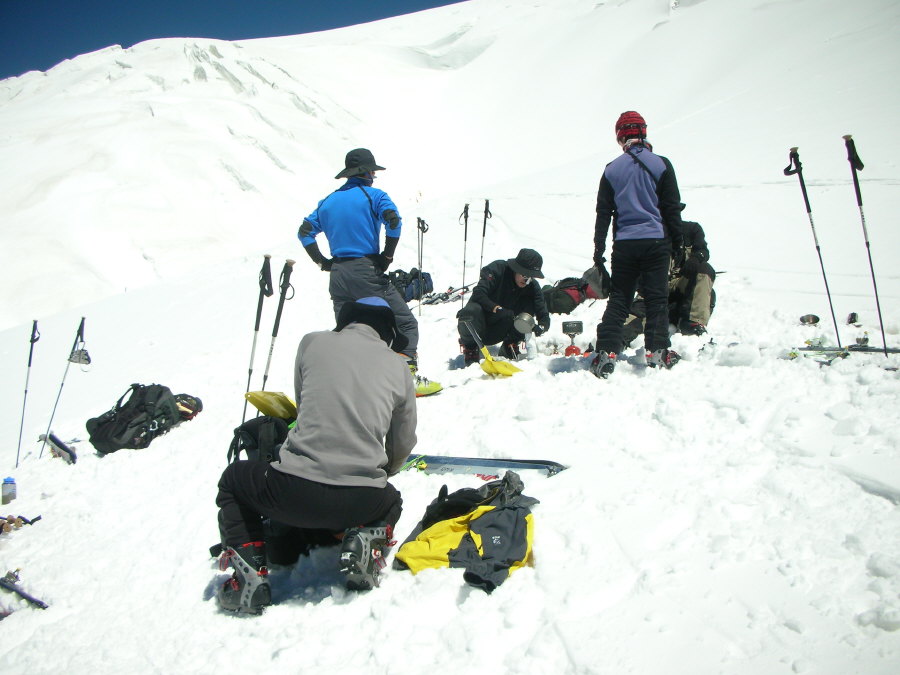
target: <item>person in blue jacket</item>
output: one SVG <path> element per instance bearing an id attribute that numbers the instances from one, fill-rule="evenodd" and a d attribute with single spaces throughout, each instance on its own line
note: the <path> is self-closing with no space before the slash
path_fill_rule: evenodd
<path id="1" fill-rule="evenodd" d="M 605 379 L 613 372 L 617 355 L 623 347 L 623 328 L 639 283 L 643 292 L 646 308 L 645 344 L 647 364 L 652 367 L 671 368 L 681 357 L 669 347 L 667 304 L 669 270 L 674 256 L 676 268 L 681 266 L 683 240 L 680 195 L 674 169 L 669 159 L 652 152 L 652 147 L 646 139 L 646 122 L 638 112 L 628 111 L 621 114 L 615 125 L 616 139 L 623 153 L 606 166 L 598 190 L 594 239 L 594 262 L 598 269 L 604 269 L 607 237 L 611 220 L 613 224 L 613 239 L 611 259 L 611 292 L 601 322 L 597 328 L 597 354 L 590 367 L 592 374 Z"/>
<path id="2" fill-rule="evenodd" d="M 324 271 L 330 272 L 329 289 L 336 321 L 344 304 L 364 297 L 377 296 L 385 299 L 394 313 L 399 331 L 406 337 L 408 344 L 401 353 L 405 355 L 416 382 L 416 396 L 429 395 L 441 390 L 441 385 L 418 375 L 417 351 L 419 338 L 418 323 L 407 304 L 385 274 L 392 261 L 401 234 L 402 220 L 396 206 L 387 193 L 373 186 L 376 171 L 385 170 L 376 162 L 371 150 L 358 148 L 346 153 L 345 168 L 334 177 L 347 179 L 343 185 L 320 201 L 316 209 L 303 220 L 298 232 L 298 238 L 312 261 Z M 316 236 L 324 232 L 332 258 L 325 258 L 316 242 Z M 384 248 L 380 246 L 382 224 L 385 229 Z"/>

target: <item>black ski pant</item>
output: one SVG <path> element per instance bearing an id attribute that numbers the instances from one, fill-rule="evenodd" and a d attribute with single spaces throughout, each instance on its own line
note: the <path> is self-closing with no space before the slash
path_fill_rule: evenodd
<path id="1" fill-rule="evenodd" d="M 646 309 L 645 345 L 648 352 L 669 347 L 667 300 L 668 292 L 668 276 L 671 258 L 671 246 L 668 239 L 638 239 L 634 240 L 618 240 L 614 242 L 611 257 L 611 286 L 610 295 L 601 322 L 597 328 L 597 348 L 604 351 L 618 353 L 623 349 L 623 325 L 630 312 L 634 296 L 638 286 L 643 290 Z"/>
<path id="2" fill-rule="evenodd" d="M 485 312 L 482 306 L 476 302 L 471 301 L 457 313 L 460 344 L 473 349 L 478 345 L 464 322 L 469 321 L 485 345 L 493 345 L 502 342 L 522 342 L 526 337 L 514 328 L 514 317 L 499 318 L 494 314 Z"/>
<path id="3" fill-rule="evenodd" d="M 402 501 L 399 491 L 388 482 L 384 488 L 360 486 L 342 486 L 319 483 L 281 472 L 265 462 L 246 460 L 232 463 L 223 472 L 219 482 L 216 503 L 219 508 L 218 520 L 222 544 L 233 548 L 252 541 L 266 541 L 265 517 L 277 523 L 276 533 L 283 536 L 291 532 L 285 528 L 295 528 L 294 534 L 302 535 L 305 530 L 338 534 L 351 527 L 376 523 L 397 524 L 402 510 Z"/>

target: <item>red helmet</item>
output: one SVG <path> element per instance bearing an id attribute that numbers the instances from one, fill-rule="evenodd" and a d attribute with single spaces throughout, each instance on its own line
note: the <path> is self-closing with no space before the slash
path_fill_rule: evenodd
<path id="1" fill-rule="evenodd" d="M 646 138 L 646 130 L 647 126 L 643 117 L 638 113 L 634 111 L 626 111 L 620 115 L 616 123 L 615 128 L 617 141 L 622 141 L 627 139 L 636 138 L 642 139 Z"/>

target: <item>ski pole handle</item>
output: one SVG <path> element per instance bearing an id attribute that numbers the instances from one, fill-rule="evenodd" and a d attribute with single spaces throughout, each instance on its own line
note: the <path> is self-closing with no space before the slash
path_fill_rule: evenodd
<path id="1" fill-rule="evenodd" d="M 793 175 L 798 173 L 802 173 L 802 165 L 799 159 L 798 147 L 791 147 L 789 153 L 789 164 L 783 171 L 785 176 Z"/>
<path id="2" fill-rule="evenodd" d="M 843 136 L 848 154 L 848 160 L 851 166 L 853 180 L 858 206 L 862 209 L 862 200 L 860 187 L 857 172 L 863 170 L 864 166 L 856 151 L 855 144 L 850 134 Z"/>
<path id="3" fill-rule="evenodd" d="M 291 259 L 287 259 L 281 273 L 280 282 L 280 296 L 272 335 L 273 339 L 277 336 L 283 309 L 284 303 L 286 299 L 287 290 L 291 288 L 290 281 L 293 266 L 296 262 Z"/>
<path id="4" fill-rule="evenodd" d="M 429 227 L 426 222 L 421 218 L 417 216 L 417 227 L 420 232 L 424 234 L 428 231 Z"/>
<path id="5" fill-rule="evenodd" d="M 791 147 L 789 157 L 789 164 L 784 170 L 784 175 L 788 176 L 796 174 L 799 180 L 806 209 L 812 225 L 812 219 L 811 208 L 802 171 L 802 164 L 799 157 L 798 147 Z M 813 225 L 813 232 L 815 237 L 815 230 Z M 816 236 L 816 244 L 818 247 L 818 241 Z"/>
<path id="6" fill-rule="evenodd" d="M 271 254 L 264 254 L 264 262 L 259 274 L 259 286 L 261 291 L 267 298 L 274 294 L 270 264 Z"/>
<path id="7" fill-rule="evenodd" d="M 33 353 L 34 345 L 40 338 L 40 334 L 38 330 L 38 324 L 37 320 L 33 320 L 33 327 L 31 336 L 30 341 L 29 356 L 28 361 L 28 367 L 31 368 L 32 364 Z"/>
<path id="8" fill-rule="evenodd" d="M 843 136 L 848 153 L 848 160 L 855 171 L 860 171 L 864 169 L 864 165 L 858 155 L 855 147 L 855 143 L 852 138 L 852 135 L 848 134 Z"/>

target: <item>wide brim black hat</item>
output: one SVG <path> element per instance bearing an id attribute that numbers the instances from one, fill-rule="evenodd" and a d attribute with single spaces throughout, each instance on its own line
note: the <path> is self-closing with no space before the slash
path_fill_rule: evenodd
<path id="1" fill-rule="evenodd" d="M 516 258 L 512 258 L 507 261 L 510 267 L 517 273 L 527 277 L 542 279 L 544 276 L 541 270 L 543 260 L 540 254 L 533 249 L 523 248 L 519 252 Z"/>
<path id="2" fill-rule="evenodd" d="M 396 352 L 400 352 L 408 346 L 409 340 L 397 327 L 395 316 L 388 303 L 382 298 L 374 296 L 343 304 L 339 313 L 335 330 L 339 331 L 354 322 L 363 323 L 375 329 L 388 346 Z"/>
<path id="3" fill-rule="evenodd" d="M 345 168 L 335 176 L 336 179 L 343 178 L 347 178 L 378 170 L 385 170 L 385 168 L 377 164 L 371 151 L 365 148 L 358 148 L 348 152 L 345 158 Z"/>

